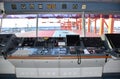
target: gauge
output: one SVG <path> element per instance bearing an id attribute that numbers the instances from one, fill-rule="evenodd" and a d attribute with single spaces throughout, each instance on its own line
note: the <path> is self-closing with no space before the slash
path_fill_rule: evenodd
<path id="1" fill-rule="evenodd" d="M 62 4 L 62 9 L 67 9 L 67 4 Z"/>
<path id="2" fill-rule="evenodd" d="M 34 4 L 29 4 L 30 9 L 34 9 Z"/>
<path id="3" fill-rule="evenodd" d="M 17 5 L 15 4 L 11 4 L 11 8 L 14 10 L 17 9 Z"/>
<path id="4" fill-rule="evenodd" d="M 56 8 L 56 4 L 47 4 L 47 9 L 55 9 Z"/>
<path id="5" fill-rule="evenodd" d="M 78 7 L 78 4 L 73 4 L 72 8 L 75 9 L 79 8 Z"/>
<path id="6" fill-rule="evenodd" d="M 43 5 L 42 4 L 38 4 L 38 8 L 41 9 L 43 8 Z"/>
<path id="7" fill-rule="evenodd" d="M 86 9 L 86 5 L 84 3 L 82 6 L 82 9 Z"/>
<path id="8" fill-rule="evenodd" d="M 26 4 L 21 4 L 21 9 L 26 9 Z"/>

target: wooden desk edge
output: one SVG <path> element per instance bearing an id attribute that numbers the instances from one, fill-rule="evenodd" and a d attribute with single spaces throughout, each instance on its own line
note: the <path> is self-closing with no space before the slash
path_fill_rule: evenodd
<path id="1" fill-rule="evenodd" d="M 77 56 L 59 56 L 61 57 L 55 56 L 8 56 L 7 59 L 78 59 L 78 58 Z M 111 58 L 111 56 L 80 56 L 82 57 L 78 57 L 82 59 L 87 59 L 100 58 Z"/>

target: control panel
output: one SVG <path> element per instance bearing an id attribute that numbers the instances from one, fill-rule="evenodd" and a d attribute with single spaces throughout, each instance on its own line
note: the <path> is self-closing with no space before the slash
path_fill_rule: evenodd
<path id="1" fill-rule="evenodd" d="M 81 55 L 103 55 L 105 50 L 106 50 L 105 45 L 104 47 L 104 42 L 102 41 L 100 37 L 86 37 L 80 38 L 80 36 L 78 35 L 66 35 L 66 37 L 20 37 L 16 38 L 17 43 L 18 45 L 14 50 L 10 51 L 10 52 L 12 56 L 63 56 L 76 55 L 74 56 Z"/>
<path id="2" fill-rule="evenodd" d="M 24 38 L 17 38 L 18 45 L 15 50 L 14 50 L 10 52 L 14 54 L 11 55 L 17 55 L 17 56 L 21 55 L 30 56 L 42 56 L 47 55 L 45 56 L 54 55 L 65 55 L 67 50 L 66 44 L 65 40 L 66 41 L 65 37 L 48 37 L 50 38 L 46 37 L 28 37 L 28 38 L 26 37 Z"/>
<path id="3" fill-rule="evenodd" d="M 67 12 L 68 14 L 68 12 L 73 13 L 84 12 L 82 11 L 87 12 L 101 12 L 99 13 L 104 12 L 102 13 L 107 12 L 119 12 L 120 8 L 119 10 L 120 4 L 118 3 L 113 2 L 109 1 L 106 5 L 106 2 L 98 1 L 96 0 L 92 1 L 86 0 L 88 1 L 80 0 L 65 0 L 67 1 L 63 0 L 39 0 L 35 1 L 31 0 L 27 1 L 29 0 L 14 0 L 10 1 L 12 0 L 7 0 L 4 2 L 4 6 L 6 14 L 16 14 L 31 13 L 31 14 L 36 13 L 62 13 L 63 15 L 63 12 Z"/>

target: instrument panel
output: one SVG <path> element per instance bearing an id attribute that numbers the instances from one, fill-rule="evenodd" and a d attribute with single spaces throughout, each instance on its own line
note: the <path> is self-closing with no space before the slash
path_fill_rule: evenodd
<path id="1" fill-rule="evenodd" d="M 18 47 L 14 50 L 10 52 L 14 54 L 11 55 L 22 55 L 20 54 L 27 56 L 33 56 L 48 55 L 46 56 L 51 55 L 65 54 L 66 52 L 66 47 L 65 38 L 63 37 L 54 37 L 56 38 L 52 37 L 54 38 L 50 37 L 51 38 L 46 37 L 42 37 L 38 38 L 34 37 L 31 37 L 27 38 L 17 38 L 18 42 Z"/>
<path id="2" fill-rule="evenodd" d="M 75 56 L 79 54 L 84 55 L 103 55 L 104 53 L 105 48 L 103 42 L 100 37 L 90 38 L 92 37 L 88 38 L 81 38 L 81 40 L 79 35 L 68 35 L 65 37 L 21 37 L 20 39 L 20 37 L 16 39 L 18 43 L 18 45 L 15 50 L 11 51 L 10 52 L 12 56 L 67 56 L 74 55 L 72 56 L 76 55 Z M 96 40 L 97 44 L 97 45 L 94 43 L 91 42 L 95 42 Z M 87 52 L 84 50 L 88 50 L 86 51 L 90 53 L 85 53 Z M 90 46 L 90 43 L 91 44 L 93 45 Z M 89 42 L 88 42 L 86 41 L 91 41 Z M 89 45 L 87 45 L 88 43 L 89 43 Z"/>
<path id="3" fill-rule="evenodd" d="M 6 14 L 15 14 L 13 13 L 17 14 L 30 13 L 49 13 L 47 12 L 51 13 L 49 12 L 56 13 L 61 13 L 65 12 L 76 13 L 85 11 L 86 12 L 98 12 L 102 13 L 100 12 L 104 13 L 105 11 L 108 12 L 108 11 L 113 13 L 114 12 L 119 12 L 119 3 L 115 2 L 117 3 L 108 2 L 106 5 L 106 2 L 92 1 L 90 2 L 78 0 L 79 1 L 69 0 L 66 1 L 62 0 L 56 0 L 58 1 L 51 0 L 43 1 L 45 0 L 42 0 L 38 1 L 11 1 L 13 2 L 9 1 L 6 1 L 4 2 L 4 6 Z M 111 7 L 112 6 L 114 7 Z"/>
<path id="4" fill-rule="evenodd" d="M 105 56 L 109 54 L 111 55 L 119 58 L 120 56 L 120 54 L 119 41 L 117 43 L 116 40 L 119 40 L 120 40 L 119 38 L 120 34 L 106 34 L 104 38 L 106 39 L 104 40 L 102 40 L 101 37 L 81 37 L 78 35 L 66 35 L 66 37 L 16 37 L 16 36 L 11 34 L 5 35 L 6 34 L 1 34 L 0 37 L 0 55 L 9 56 L 58 56 L 79 56 L 83 55 L 88 56 L 95 55 L 99 56 L 100 55 Z"/>

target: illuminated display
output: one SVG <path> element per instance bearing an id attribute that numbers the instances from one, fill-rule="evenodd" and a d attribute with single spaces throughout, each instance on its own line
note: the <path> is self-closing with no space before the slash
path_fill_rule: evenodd
<path id="1" fill-rule="evenodd" d="M 11 8 L 13 9 L 17 9 L 17 8 L 16 4 L 11 4 Z"/>
<path id="2" fill-rule="evenodd" d="M 79 8 L 78 7 L 78 4 L 73 4 L 72 8 L 75 9 Z"/>
<path id="3" fill-rule="evenodd" d="M 62 4 L 62 9 L 67 9 L 67 4 Z"/>
<path id="4" fill-rule="evenodd" d="M 31 4 L 29 5 L 30 9 L 34 9 L 34 4 Z"/>
<path id="5" fill-rule="evenodd" d="M 24 9 L 26 9 L 26 4 L 21 4 L 21 8 Z"/>
<path id="6" fill-rule="evenodd" d="M 56 8 L 56 4 L 47 4 L 47 9 L 55 9 Z"/>
<path id="7" fill-rule="evenodd" d="M 84 5 L 86 4 L 82 5 L 82 9 L 86 9 L 86 5 Z"/>
<path id="8" fill-rule="evenodd" d="M 58 45 L 61 46 L 65 46 L 65 42 L 58 42 Z"/>
<path id="9" fill-rule="evenodd" d="M 38 8 L 41 9 L 43 8 L 43 5 L 42 4 L 38 4 Z"/>

